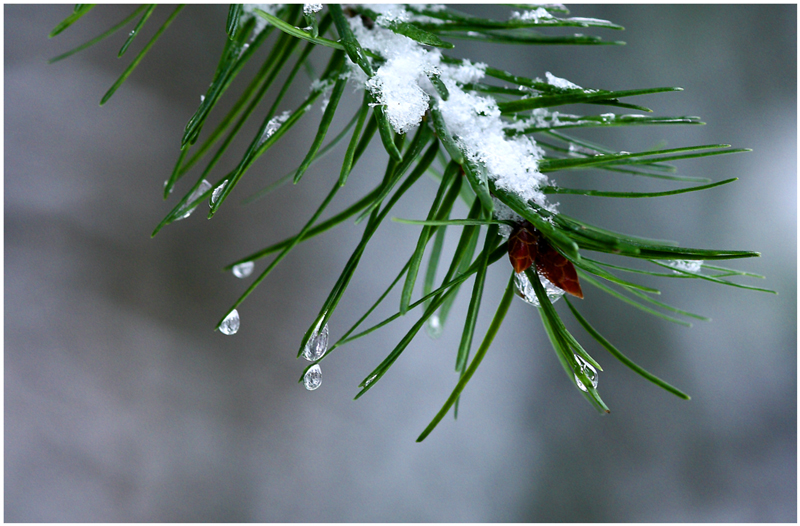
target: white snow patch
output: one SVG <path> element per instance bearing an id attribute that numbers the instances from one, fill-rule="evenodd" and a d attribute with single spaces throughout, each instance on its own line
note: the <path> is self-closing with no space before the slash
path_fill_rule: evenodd
<path id="1" fill-rule="evenodd" d="M 546 79 L 547 83 L 555 87 L 563 89 L 584 89 L 579 86 L 565 79 L 556 76 L 549 72 L 546 72 Z"/>
<path id="2" fill-rule="evenodd" d="M 260 144 L 264 142 L 276 132 L 281 126 L 291 115 L 291 111 L 285 111 L 279 116 L 273 117 L 267 124 L 263 133 L 260 139 Z"/>
<path id="3" fill-rule="evenodd" d="M 304 4 L 303 9 L 303 13 L 308 16 L 318 12 L 322 10 L 324 4 L 313 3 L 309 4 Z"/>
<path id="4" fill-rule="evenodd" d="M 667 265 L 677 270 L 674 272 L 679 274 L 681 273 L 676 271 L 684 271 L 688 272 L 697 273 L 701 271 L 701 267 L 704 261 L 702 260 L 670 260 L 664 261 Z"/>
<path id="5" fill-rule="evenodd" d="M 506 136 L 504 129 L 505 125 L 500 116 L 500 112 L 494 99 L 463 91 L 450 79 L 442 78 L 450 93 L 448 101 L 437 101 L 448 128 L 469 159 L 483 164 L 497 186 L 515 193 L 524 199 L 544 205 L 544 196 L 537 188 L 546 182 L 546 177 L 538 171 L 538 160 L 542 158 L 542 151 L 531 138 L 524 136 L 510 138 Z"/>
<path id="6" fill-rule="evenodd" d="M 539 23 L 540 21 L 554 18 L 544 7 L 539 7 L 534 10 L 525 11 L 521 13 L 516 11 L 512 13 L 511 19 L 514 20 L 531 21 L 535 23 Z"/>
<path id="7" fill-rule="evenodd" d="M 368 30 L 364 27 L 360 17 L 351 17 L 350 23 L 355 35 L 363 46 L 379 54 L 387 60 L 379 67 L 372 78 L 366 80 L 365 85 L 384 109 L 389 121 L 397 133 L 404 133 L 420 123 L 428 107 L 429 95 L 421 88 L 420 83 L 429 84 L 426 74 L 438 72 L 441 56 L 438 51 L 428 50 L 411 39 L 379 27 Z M 396 16 L 398 11 L 384 10 Z"/>
<path id="8" fill-rule="evenodd" d="M 549 209 L 540 187 L 547 184 L 547 177 L 538 171 L 538 162 L 543 156 L 543 151 L 532 138 L 525 136 L 507 137 L 505 131 L 508 122 L 502 118 L 496 101 L 490 97 L 464 91 L 460 85 L 476 82 L 485 76 L 486 64 L 474 64 L 466 60 L 457 65 L 442 64 L 440 50 L 433 48 L 429 49 L 408 38 L 381 27 L 380 22 L 369 30 L 364 27 L 360 17 L 351 17 L 349 22 L 356 37 L 363 47 L 381 56 L 385 61 L 375 68 L 373 78 L 356 75 L 350 77 L 357 82 L 362 79 L 363 85 L 372 93 L 378 104 L 383 106 L 390 123 L 398 133 L 405 133 L 420 123 L 433 97 L 450 132 L 469 160 L 484 165 L 489 178 L 499 187 Z M 385 20 L 398 20 L 409 15 L 405 8 L 392 5 L 368 6 Z M 450 93 L 448 100 L 443 102 L 428 80 L 428 74 L 438 74 Z"/>

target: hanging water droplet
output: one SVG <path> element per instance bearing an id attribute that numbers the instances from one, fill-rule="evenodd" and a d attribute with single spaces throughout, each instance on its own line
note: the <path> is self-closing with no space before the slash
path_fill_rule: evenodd
<path id="1" fill-rule="evenodd" d="M 438 314 L 434 314 L 427 320 L 426 330 L 429 336 L 434 339 L 440 337 L 443 331 L 441 320 Z"/>
<path id="2" fill-rule="evenodd" d="M 226 180 L 218 186 L 212 193 L 209 206 L 213 206 L 217 201 L 224 190 L 229 180 Z"/>
<path id="3" fill-rule="evenodd" d="M 234 276 L 238 278 L 245 278 L 249 276 L 252 272 L 254 268 L 254 261 L 249 261 L 234 266 L 232 269 Z"/>
<path id="4" fill-rule="evenodd" d="M 304 376 L 304 385 L 307 390 L 314 390 L 320 387 L 322 382 L 322 374 L 320 366 L 317 364 L 308 369 Z"/>
<path id="5" fill-rule="evenodd" d="M 239 330 L 240 326 L 240 319 L 238 311 L 234 308 L 222 322 L 219 327 L 220 332 L 226 335 L 230 335 L 234 334 Z"/>
<path id="6" fill-rule="evenodd" d="M 327 350 L 328 345 L 329 329 L 327 322 L 321 331 L 314 331 L 306 344 L 303 354 L 304 358 L 310 361 L 314 361 L 319 359 L 324 355 Z"/>
<path id="7" fill-rule="evenodd" d="M 200 99 L 201 103 L 203 103 L 205 99 L 205 95 L 200 95 Z"/>
<path id="8" fill-rule="evenodd" d="M 212 186 L 207 180 L 203 179 L 200 184 L 192 193 L 185 204 L 190 205 L 194 201 L 198 199 L 201 195 L 208 191 Z M 196 207 L 198 205 L 194 205 L 192 208 L 180 210 L 182 211 L 178 213 L 184 212 L 182 213 L 184 214 L 176 218 L 176 220 L 181 220 L 186 218 L 190 216 Z"/>
<path id="9" fill-rule="evenodd" d="M 580 371 L 582 376 L 586 377 L 591 382 L 592 386 L 596 389 L 598 385 L 598 374 L 595 368 L 582 357 L 576 354 L 574 356 L 579 364 L 581 369 Z M 578 376 L 578 374 L 574 374 L 575 380 L 578 387 L 584 392 L 588 392 L 587 388 Z"/>
<path id="10" fill-rule="evenodd" d="M 532 285 L 525 272 L 515 274 L 515 282 L 518 296 L 526 302 L 534 306 L 539 307 L 539 302 Z M 557 287 L 541 275 L 537 274 L 543 286 L 548 297 L 552 303 L 556 302 L 559 298 L 565 294 L 565 291 Z"/>

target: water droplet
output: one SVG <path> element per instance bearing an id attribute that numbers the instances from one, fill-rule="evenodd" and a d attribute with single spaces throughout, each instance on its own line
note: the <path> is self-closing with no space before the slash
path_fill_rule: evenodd
<path id="1" fill-rule="evenodd" d="M 205 95 L 200 95 L 200 99 L 201 103 L 204 102 L 205 98 Z"/>
<path id="2" fill-rule="evenodd" d="M 218 186 L 212 193 L 209 206 L 213 206 L 217 201 L 224 190 L 229 180 L 226 180 Z"/>
<path id="3" fill-rule="evenodd" d="M 304 376 L 304 384 L 306 389 L 311 391 L 316 389 L 320 387 L 322 382 L 322 374 L 320 366 L 317 364 L 308 369 Z"/>
<path id="4" fill-rule="evenodd" d="M 434 314 L 427 320 L 426 330 L 429 336 L 434 339 L 440 337 L 443 331 L 441 320 L 438 314 Z"/>
<path id="5" fill-rule="evenodd" d="M 234 266 L 232 269 L 234 276 L 238 278 L 245 278 L 249 276 L 252 272 L 254 268 L 254 261 L 249 261 Z"/>
<path id="6" fill-rule="evenodd" d="M 212 186 L 207 180 L 203 179 L 199 186 L 195 190 L 189 197 L 186 204 L 189 205 L 212 187 Z M 181 220 L 186 218 L 190 216 L 196 207 L 196 204 L 191 208 L 182 210 L 183 214 L 175 219 L 177 220 Z"/>
<path id="7" fill-rule="evenodd" d="M 226 335 L 230 335 L 234 334 L 239 330 L 240 326 L 240 319 L 238 311 L 234 308 L 222 322 L 219 327 L 220 332 Z"/>
<path id="8" fill-rule="evenodd" d="M 526 302 L 534 306 L 539 307 L 539 302 L 534 290 L 532 284 L 528 278 L 526 272 L 515 274 L 515 282 L 518 296 Z M 542 276 L 537 274 L 543 286 L 548 297 L 552 303 L 556 302 L 559 298 L 565 294 L 565 291 L 555 286 L 548 280 Z"/>
<path id="9" fill-rule="evenodd" d="M 581 375 L 589 379 L 594 389 L 596 389 L 598 385 L 598 374 L 595 368 L 582 357 L 576 354 L 574 356 L 580 366 L 580 371 Z M 587 388 L 576 373 L 574 375 L 577 386 L 584 392 L 588 392 Z"/>
<path id="10" fill-rule="evenodd" d="M 329 328 L 327 322 L 321 331 L 314 331 L 306 344 L 303 354 L 304 358 L 310 361 L 314 361 L 319 359 L 326 353 L 328 346 Z"/>

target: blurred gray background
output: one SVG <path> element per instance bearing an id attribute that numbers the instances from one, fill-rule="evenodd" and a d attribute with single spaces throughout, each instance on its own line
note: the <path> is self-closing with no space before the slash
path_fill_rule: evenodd
<path id="1" fill-rule="evenodd" d="M 662 287 L 661 300 L 714 318 L 687 329 L 649 316 L 584 285 L 587 298 L 578 305 L 588 320 L 632 359 L 691 394 L 691 402 L 679 400 L 626 369 L 572 322 L 568 325 L 604 367 L 598 388 L 613 413 L 600 418 L 561 371 L 534 309 L 516 299 L 497 339 L 462 397 L 459 420 L 447 417 L 423 444 L 414 442 L 458 381 L 452 367 L 468 296 L 463 290 L 444 335 L 436 341 L 420 333 L 377 387 L 356 402 L 357 383 L 379 363 L 417 317 L 417 313 L 339 351 L 323 363 L 323 387 L 310 393 L 295 382 L 306 363 L 295 359 L 297 346 L 361 235 L 362 226 L 348 224 L 297 247 L 241 307 L 242 327 L 232 338 L 213 331 L 214 324 L 249 283 L 219 271 L 222 266 L 298 231 L 337 177 L 341 150 L 310 170 L 302 181 L 248 207 L 237 202 L 297 166 L 313 137 L 320 110 L 258 162 L 212 222 L 200 211 L 149 239 L 153 228 L 200 173 L 193 170 L 166 204 L 159 195 L 176 159 L 182 130 L 209 84 L 224 40 L 225 6 L 189 6 L 108 104 L 98 107 L 101 97 L 171 10 L 160 7 L 126 56 L 117 60 L 124 33 L 53 66 L 45 62 L 122 20 L 130 6 L 100 6 L 61 35 L 48 41 L 46 34 L 71 12 L 71 6 L 5 5 L 5 519 L 9 521 L 443 521 L 796 522 L 796 144 L 796 5 L 571 6 L 572 15 L 610 19 L 627 29 L 584 31 L 629 43 L 618 47 L 483 47 L 458 40 L 455 52 L 531 78 L 550 72 L 582 86 L 611 89 L 681 85 L 685 92 L 635 98 L 661 115 L 701 115 L 707 126 L 596 130 L 582 136 L 624 150 L 720 143 L 753 148 L 753 153 L 678 162 L 682 174 L 741 180 L 708 192 L 654 200 L 560 199 L 562 211 L 615 230 L 680 241 L 685 246 L 758 250 L 763 257 L 730 264 L 768 277 L 753 284 L 778 290 L 778 296 L 683 280 L 643 281 Z M 416 242 L 419 227 L 389 223 L 373 241 L 331 324 L 331 337 L 337 340 L 386 286 Z M 332 208 L 338 211 L 371 188 L 387 157 L 374 143 Z M 562 186 L 645 189 L 670 187 L 614 174 L 561 176 Z M 508 276 L 508 264 L 498 264 L 489 275 L 478 335 L 484 332 Z M 424 217 L 435 183 L 427 181 L 397 209 L 396 217 Z M 235 161 L 256 128 L 250 126 L 211 179 L 216 182 Z M 293 109 L 306 94 L 304 77 L 280 110 Z M 336 126 L 342 126 L 361 97 L 349 92 Z M 465 5 L 464 9 L 506 18 L 507 8 Z M 250 67 L 230 91 L 228 102 L 241 90 Z M 374 320 L 396 309 L 396 294 Z"/>

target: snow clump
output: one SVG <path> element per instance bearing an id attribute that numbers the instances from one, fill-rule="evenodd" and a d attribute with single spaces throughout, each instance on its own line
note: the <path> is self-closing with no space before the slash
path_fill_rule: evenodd
<path id="1" fill-rule="evenodd" d="M 383 58 L 384 62 L 375 68 L 374 77 L 368 78 L 353 64 L 351 79 L 367 88 L 379 105 L 383 106 L 386 116 L 396 132 L 405 133 L 420 124 L 433 98 L 456 142 L 469 160 L 484 165 L 488 176 L 496 186 L 550 209 L 540 188 L 548 184 L 547 178 L 538 169 L 538 162 L 543 156 L 543 151 L 532 138 L 525 136 L 507 137 L 505 130 L 509 123 L 503 120 L 495 99 L 470 91 L 465 91 L 461 85 L 480 81 L 485 75 L 486 64 L 473 64 L 466 59 L 457 65 L 444 64 L 439 49 L 424 46 L 408 38 L 380 26 L 396 21 L 414 21 L 416 16 L 400 6 L 382 4 L 368 7 L 380 15 L 372 29 L 367 29 L 358 15 L 349 19 L 350 26 L 361 45 Z M 427 78 L 436 74 L 448 89 L 448 101 L 443 101 Z"/>

